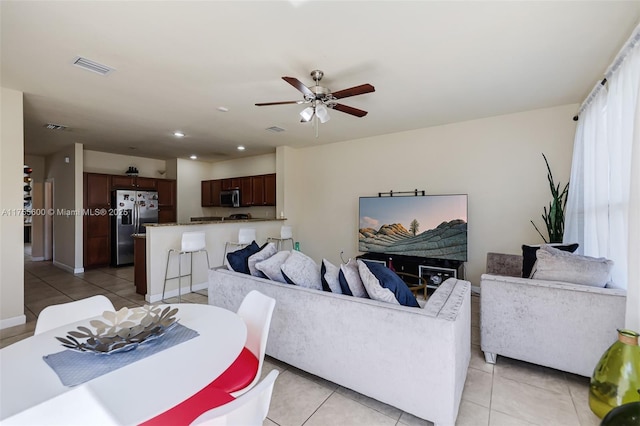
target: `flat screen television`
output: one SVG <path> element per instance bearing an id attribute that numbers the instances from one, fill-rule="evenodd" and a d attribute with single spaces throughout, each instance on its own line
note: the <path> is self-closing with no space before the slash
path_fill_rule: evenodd
<path id="1" fill-rule="evenodd" d="M 467 261 L 467 194 L 462 194 L 448 195 L 402 196 L 359 197 L 359 224 L 358 247 L 360 252 L 369 253 L 380 253 L 462 261 Z"/>

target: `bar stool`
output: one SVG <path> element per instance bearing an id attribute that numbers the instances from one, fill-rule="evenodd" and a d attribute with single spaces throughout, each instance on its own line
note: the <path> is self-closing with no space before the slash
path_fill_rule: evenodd
<path id="1" fill-rule="evenodd" d="M 280 237 L 268 237 L 267 241 L 270 242 L 272 241 L 277 242 L 277 250 L 280 251 L 286 241 L 290 241 L 293 250 L 294 247 L 294 242 L 292 234 L 292 226 L 281 226 Z"/>
<path id="2" fill-rule="evenodd" d="M 178 301 L 181 302 L 181 278 L 188 276 L 189 278 L 189 288 L 190 292 L 193 292 L 192 288 L 193 256 L 194 253 L 204 252 L 207 260 L 207 268 L 210 269 L 209 257 L 206 249 L 205 232 L 185 232 L 182 234 L 181 245 L 181 249 L 168 249 L 167 262 L 165 272 L 165 278 L 163 288 L 162 299 L 164 302 L 167 280 L 178 279 Z M 172 253 L 178 254 L 178 275 L 174 277 L 167 277 L 168 273 L 169 263 Z M 182 275 L 181 267 L 182 261 L 182 255 L 184 255 L 189 253 L 190 259 L 190 269 L 188 274 Z"/>
<path id="3" fill-rule="evenodd" d="M 225 242 L 225 249 L 224 249 L 222 265 L 224 266 L 229 245 L 234 246 L 242 248 L 252 243 L 256 238 L 256 228 L 240 228 L 238 234 L 238 241 L 234 242 Z"/>

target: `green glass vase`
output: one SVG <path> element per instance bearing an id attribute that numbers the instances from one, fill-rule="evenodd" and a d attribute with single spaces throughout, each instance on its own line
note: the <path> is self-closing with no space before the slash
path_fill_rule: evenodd
<path id="1" fill-rule="evenodd" d="M 639 334 L 630 330 L 618 329 L 618 340 L 609 347 L 602 356 L 595 369 L 590 382 L 589 399 L 589 405 L 591 409 L 598 417 L 602 418 L 612 409 L 626 403 L 640 401 L 640 347 L 638 343 Z"/>

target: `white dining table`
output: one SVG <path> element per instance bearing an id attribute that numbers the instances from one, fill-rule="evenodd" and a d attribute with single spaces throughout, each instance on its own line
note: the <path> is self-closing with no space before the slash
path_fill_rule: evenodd
<path id="1" fill-rule="evenodd" d="M 151 418 L 180 403 L 207 385 L 228 368 L 240 353 L 246 342 L 247 330 L 242 318 L 234 312 L 208 305 L 194 304 L 170 304 L 180 310 L 176 315 L 180 324 L 198 332 L 198 336 L 77 386 L 64 386 L 52 368 L 43 360 L 43 356 L 66 350 L 55 337 L 63 337 L 80 325 L 89 325 L 89 319 L 66 325 L 15 343 L 0 350 L 0 423 L 8 425 L 15 424 L 32 425 L 106 424 L 135 425 Z M 119 355 L 96 355 L 88 353 L 82 356 L 93 357 L 97 363 L 103 357 Z"/>

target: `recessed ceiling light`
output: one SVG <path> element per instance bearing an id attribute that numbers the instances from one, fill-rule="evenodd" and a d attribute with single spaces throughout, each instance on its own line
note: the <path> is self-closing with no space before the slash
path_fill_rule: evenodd
<path id="1" fill-rule="evenodd" d="M 192 155 L 191 154 L 190 159 L 195 160 L 197 159 L 197 156 L 196 155 Z"/>
<path id="2" fill-rule="evenodd" d="M 179 131 L 175 131 L 174 134 L 174 136 L 179 137 L 183 137 L 186 135 L 183 132 Z"/>
<path id="3" fill-rule="evenodd" d="M 241 151 L 245 150 L 245 147 L 243 146 L 238 146 L 237 149 Z"/>
<path id="4" fill-rule="evenodd" d="M 217 108 L 218 110 L 219 111 L 224 112 L 228 112 L 229 110 L 229 108 L 222 106 L 221 106 Z"/>

